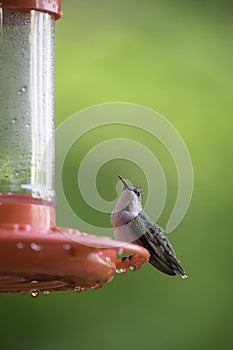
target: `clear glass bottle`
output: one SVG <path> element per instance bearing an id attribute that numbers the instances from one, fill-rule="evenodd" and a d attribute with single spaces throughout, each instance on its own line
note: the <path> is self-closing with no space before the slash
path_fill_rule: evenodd
<path id="1" fill-rule="evenodd" d="M 0 6 L 0 188 L 1 200 L 15 200 L 16 196 L 20 201 L 34 202 L 42 201 L 49 205 L 55 206 L 55 193 L 53 188 L 54 172 L 54 55 L 54 25 L 55 19 L 53 15 L 35 10 L 26 11 Z"/>

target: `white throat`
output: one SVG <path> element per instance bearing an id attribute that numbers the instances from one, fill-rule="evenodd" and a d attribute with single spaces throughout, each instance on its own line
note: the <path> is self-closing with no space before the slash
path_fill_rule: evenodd
<path id="1" fill-rule="evenodd" d="M 117 202 L 113 212 L 115 213 L 123 211 L 130 211 L 133 216 L 137 216 L 142 210 L 141 200 L 140 200 L 134 192 L 129 190 L 126 187 L 121 194 L 118 201 Z"/>

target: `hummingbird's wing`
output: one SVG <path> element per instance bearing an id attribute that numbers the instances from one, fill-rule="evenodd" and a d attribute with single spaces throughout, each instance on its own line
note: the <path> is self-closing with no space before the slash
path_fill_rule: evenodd
<path id="1" fill-rule="evenodd" d="M 135 237 L 135 241 L 146 248 L 150 254 L 150 258 L 149 262 L 158 269 L 163 272 L 169 275 L 174 275 L 179 274 L 183 278 L 187 277 L 178 260 L 172 247 L 163 230 L 149 218 L 147 214 L 143 211 L 130 223 L 131 231 Z"/>

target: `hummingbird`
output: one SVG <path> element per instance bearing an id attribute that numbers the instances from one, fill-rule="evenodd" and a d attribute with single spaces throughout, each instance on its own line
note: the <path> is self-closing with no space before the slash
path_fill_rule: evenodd
<path id="1" fill-rule="evenodd" d="M 156 268 L 166 274 L 171 275 L 178 275 L 183 279 L 187 278 L 187 276 L 180 264 L 170 243 L 163 229 L 156 224 L 145 212 L 142 207 L 142 198 L 143 194 L 140 186 L 128 184 L 121 176 L 118 176 L 124 186 L 124 188 L 116 204 L 111 216 L 111 223 L 114 228 L 114 239 L 126 242 L 133 242 L 146 248 L 150 254 L 149 262 Z"/>

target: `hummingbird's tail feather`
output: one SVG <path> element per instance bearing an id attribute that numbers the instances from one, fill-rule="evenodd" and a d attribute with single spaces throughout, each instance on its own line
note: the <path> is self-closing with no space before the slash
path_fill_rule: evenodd
<path id="1" fill-rule="evenodd" d="M 153 257 L 153 254 L 152 254 L 149 260 L 149 261 L 151 264 L 152 265 L 159 270 L 167 274 L 173 276 L 177 274 L 172 270 L 172 269 L 167 266 L 163 264 Z"/>
<path id="2" fill-rule="evenodd" d="M 135 223 L 131 222 L 132 229 L 135 234 L 136 241 L 140 244 L 144 246 L 150 253 L 150 257 L 149 262 L 155 267 L 161 271 L 169 275 L 180 275 L 183 279 L 188 277 L 187 276 L 180 264 L 170 243 L 164 231 L 148 217 L 146 213 L 143 210 L 134 221 Z M 136 229 L 140 226 L 140 230 Z"/>
<path id="3" fill-rule="evenodd" d="M 146 240 L 148 242 L 144 242 L 143 245 L 149 252 L 150 253 L 150 257 L 149 262 L 155 267 L 161 271 L 169 275 L 173 276 L 178 274 L 183 279 L 187 278 L 187 276 L 176 257 L 173 249 L 172 249 L 170 243 L 169 246 L 169 252 L 164 252 L 164 248 L 158 245 L 155 249 L 153 242 L 149 242 Z M 143 241 L 143 237 L 141 237 L 141 238 Z"/>
<path id="4" fill-rule="evenodd" d="M 155 245 L 155 237 L 153 237 L 152 241 L 150 238 L 148 241 L 148 233 L 146 233 L 147 238 L 144 234 L 143 236 L 139 238 L 140 241 L 143 245 L 149 252 L 150 253 L 150 257 L 149 261 L 154 267 L 163 272 L 169 275 L 174 276 L 178 274 L 183 279 L 187 278 L 187 276 L 176 257 L 173 249 L 168 241 L 168 239 L 166 243 L 169 244 L 169 250 L 167 253 L 164 248 L 164 247 L 158 244 Z"/>
<path id="5" fill-rule="evenodd" d="M 177 259 L 177 264 L 176 262 L 177 267 L 175 267 L 176 274 L 178 274 L 182 279 L 186 279 L 187 277 L 186 273 L 185 272 L 178 261 Z"/>

